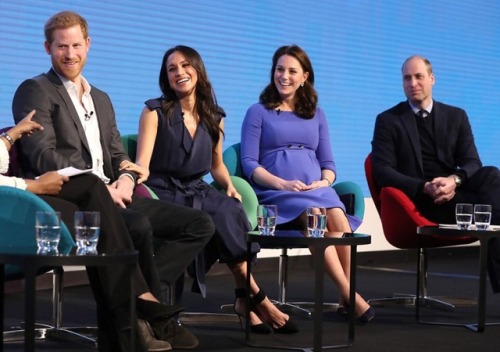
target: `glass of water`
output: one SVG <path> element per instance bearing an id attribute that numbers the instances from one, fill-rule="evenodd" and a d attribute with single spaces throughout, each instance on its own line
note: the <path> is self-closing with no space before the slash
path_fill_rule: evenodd
<path id="1" fill-rule="evenodd" d="M 473 211 L 473 205 L 471 204 L 462 203 L 458 203 L 455 210 L 457 227 L 460 230 L 468 230 L 472 223 Z"/>
<path id="2" fill-rule="evenodd" d="M 78 254 L 97 254 L 97 245 L 99 237 L 100 229 L 100 212 L 82 211 L 77 211 L 74 216 L 75 236 L 78 248 L 77 251 Z"/>
<path id="3" fill-rule="evenodd" d="M 481 204 L 476 204 L 474 207 L 474 221 L 477 230 L 488 230 L 490 223 L 491 219 L 491 215 L 492 209 L 491 205 Z"/>
<path id="4" fill-rule="evenodd" d="M 61 216 L 60 212 L 46 211 L 37 211 L 36 213 L 35 226 L 36 238 L 38 249 L 38 253 L 43 254 L 58 254 L 58 245 L 60 240 L 61 226 Z"/>
<path id="5" fill-rule="evenodd" d="M 275 232 L 276 223 L 277 219 L 277 205 L 258 205 L 257 210 L 257 214 L 258 228 L 261 235 L 268 236 L 273 236 Z"/>
<path id="6" fill-rule="evenodd" d="M 326 212 L 326 208 L 322 207 L 307 207 L 307 225 L 308 233 L 310 237 L 323 237 L 326 230 L 327 219 Z"/>

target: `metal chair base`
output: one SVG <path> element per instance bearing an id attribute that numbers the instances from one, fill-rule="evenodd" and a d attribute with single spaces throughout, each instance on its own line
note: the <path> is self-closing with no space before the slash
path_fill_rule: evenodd
<path id="1" fill-rule="evenodd" d="M 182 324 L 196 325 L 211 324 L 217 324 L 236 323 L 240 323 L 239 317 L 235 314 L 231 314 L 198 312 L 184 312 L 179 314 L 178 321 Z"/>
<path id="2" fill-rule="evenodd" d="M 423 306 L 450 311 L 454 310 L 458 306 L 468 306 L 477 305 L 477 299 L 461 298 L 439 297 L 433 297 L 427 296 L 425 297 L 420 297 L 420 305 Z M 367 301 L 371 306 L 384 306 L 387 304 L 396 304 L 403 305 L 407 307 L 416 307 L 416 295 L 406 294 L 400 294 L 396 293 L 391 297 L 383 298 L 371 299 Z"/>
<path id="3" fill-rule="evenodd" d="M 97 328 L 93 327 L 74 327 L 56 328 L 52 326 L 44 324 L 35 324 L 35 340 L 54 340 L 74 343 L 86 347 L 96 349 L 98 348 L 97 339 Z M 3 339 L 4 343 L 24 342 L 25 330 L 20 327 L 19 329 L 3 332 Z"/>

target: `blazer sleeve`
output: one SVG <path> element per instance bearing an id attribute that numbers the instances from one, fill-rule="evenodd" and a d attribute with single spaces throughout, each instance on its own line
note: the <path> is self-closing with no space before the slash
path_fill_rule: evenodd
<path id="1" fill-rule="evenodd" d="M 408 136 L 406 132 L 398 122 L 399 117 L 391 113 L 385 112 L 377 116 L 374 131 L 372 143 L 372 167 L 374 180 L 379 187 L 384 187 L 391 186 L 399 189 L 410 196 L 415 196 L 420 193 L 425 182 L 422 172 L 419 168 L 415 155 L 415 151 L 412 150 L 408 140 Z"/>
<path id="2" fill-rule="evenodd" d="M 67 124 L 72 123 L 67 117 L 65 122 L 61 117 L 62 102 L 56 105 L 52 95 L 43 82 L 33 79 L 28 79 L 20 85 L 14 95 L 12 108 L 14 119 L 16 124 L 23 119 L 25 115 L 34 109 L 37 113 L 32 118 L 44 127 L 44 131 L 36 131 L 30 137 L 21 139 L 20 142 L 22 157 L 22 167 L 29 177 L 37 176 L 49 171 L 55 170 L 70 166 L 85 169 L 86 165 L 85 161 L 80 154 L 78 158 L 70 154 L 63 154 L 59 152 L 70 146 L 66 145 L 65 141 L 58 141 L 57 134 L 62 133 Z M 80 139 L 77 134 L 76 138 Z"/>

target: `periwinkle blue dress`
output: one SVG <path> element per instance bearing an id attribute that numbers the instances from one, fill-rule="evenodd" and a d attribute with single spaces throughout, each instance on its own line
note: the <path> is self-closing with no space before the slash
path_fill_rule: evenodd
<path id="1" fill-rule="evenodd" d="M 230 197 L 216 190 L 201 178 L 211 170 L 213 142 L 205 125 L 199 124 L 194 139 L 190 135 L 183 122 L 182 112 L 179 104 L 176 105 L 172 119 L 168 120 L 164 115 L 161 106 L 161 99 L 151 99 L 146 102 L 147 107 L 152 110 L 156 110 L 158 115 L 158 128 L 150 165 L 150 175 L 146 183 L 158 196 L 162 200 L 168 201 L 202 210 L 210 214 L 216 229 L 215 235 L 196 260 L 194 268 L 198 286 L 193 289 L 198 290 L 205 296 L 204 274 L 218 260 L 222 263 L 246 259 L 246 249 L 245 233 L 250 230 L 250 225 L 242 204 L 236 199 Z M 260 249 L 256 245 L 253 249 L 255 254 Z M 221 110 L 219 121 L 225 114 Z"/>
<path id="2" fill-rule="evenodd" d="M 321 179 L 321 169 L 331 170 L 336 173 L 336 169 L 331 148 L 326 117 L 322 109 L 318 108 L 313 119 L 302 119 L 292 112 L 269 110 L 261 104 L 254 104 L 248 109 L 242 125 L 241 142 L 241 160 L 243 172 L 255 190 L 260 204 L 274 204 L 278 206 L 278 224 L 287 223 L 297 218 L 309 206 L 320 206 L 328 208 L 341 208 L 345 213 L 345 207 L 332 187 L 321 187 L 310 191 L 298 192 L 266 188 L 252 181 L 252 175 L 255 169 L 260 166 L 264 168 L 272 174 L 287 180 L 300 180 L 307 184 Z M 356 230 L 362 222 L 359 218 L 346 214 L 352 231 Z"/>

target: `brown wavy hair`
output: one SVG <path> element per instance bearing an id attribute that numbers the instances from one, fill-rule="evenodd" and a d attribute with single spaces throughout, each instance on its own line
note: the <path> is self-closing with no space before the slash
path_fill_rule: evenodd
<path id="1" fill-rule="evenodd" d="M 63 11 L 54 15 L 48 19 L 44 27 L 44 33 L 46 41 L 50 44 L 53 42 L 53 32 L 58 29 L 66 29 L 74 26 L 79 25 L 82 31 L 83 36 L 84 40 L 88 38 L 88 25 L 86 20 L 82 16 L 75 12 L 69 11 Z"/>
<path id="2" fill-rule="evenodd" d="M 264 89 L 260 95 L 259 101 L 268 109 L 275 109 L 282 103 L 281 98 L 274 82 L 274 75 L 279 58 L 285 55 L 291 56 L 298 60 L 304 72 L 309 72 L 308 79 L 304 82 L 304 86 L 299 88 L 295 93 L 296 99 L 294 108 L 294 113 L 300 117 L 305 119 L 309 119 L 313 117 L 317 109 L 318 97 L 316 90 L 314 88 L 314 72 L 311 61 L 305 51 L 297 45 L 291 45 L 289 46 L 283 46 L 277 49 L 273 56 L 272 63 L 272 67 L 270 73 L 270 82 Z"/>
<path id="3" fill-rule="evenodd" d="M 195 89 L 195 94 L 196 98 L 195 105 L 195 109 L 200 119 L 200 122 L 206 126 L 214 144 L 214 150 L 219 140 L 221 130 L 219 124 L 220 118 L 225 116 L 223 110 L 218 107 L 216 97 L 211 84 L 203 61 L 200 55 L 195 49 L 186 46 L 178 45 L 167 50 L 164 54 L 159 76 L 159 85 L 163 95 L 162 107 L 167 118 L 171 118 L 173 114 L 175 105 L 180 101 L 175 91 L 170 86 L 168 78 L 167 61 L 169 56 L 175 52 L 183 54 L 192 67 L 197 71 L 198 79 Z"/>

